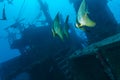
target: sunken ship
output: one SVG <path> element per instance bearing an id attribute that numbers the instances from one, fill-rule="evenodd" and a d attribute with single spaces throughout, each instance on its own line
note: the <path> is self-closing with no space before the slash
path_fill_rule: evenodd
<path id="1" fill-rule="evenodd" d="M 34 25 L 30 24 L 28 28 L 25 29 L 21 28 L 20 31 L 22 36 L 19 40 L 15 36 L 11 36 L 10 32 L 9 34 L 9 42 L 12 50 L 13 49 L 17 49 L 20 51 L 21 55 L 10 60 L 4 63 L 0 67 L 1 80 L 13 80 L 18 78 L 21 76 L 25 76 L 19 80 L 27 80 L 26 76 L 30 78 L 30 80 L 120 80 L 120 65 L 119 61 L 120 57 L 120 37 L 119 39 L 120 34 L 118 30 L 118 25 L 113 16 L 107 5 L 107 0 L 92 0 L 92 3 L 90 0 L 86 0 L 90 9 L 90 10 L 93 14 L 91 15 L 97 23 L 99 25 L 93 29 L 92 29 L 90 33 L 86 33 L 87 36 L 89 41 L 88 40 L 88 45 L 84 48 L 83 48 L 81 43 L 79 42 L 84 42 L 84 40 L 76 39 L 75 40 L 76 36 L 74 29 L 71 33 L 73 34 L 70 36 L 75 38 L 71 38 L 64 42 L 62 42 L 53 38 L 51 38 L 52 36 L 52 32 L 51 34 L 49 25 L 50 26 L 52 22 L 53 22 L 49 13 L 48 6 L 40 0 L 39 1 L 39 3 L 44 14 L 47 17 L 45 22 L 43 24 L 48 23 L 48 25 L 39 27 L 37 27 Z M 77 11 L 79 7 L 80 6 L 75 3 L 79 3 L 83 0 L 69 0 L 74 7 L 77 13 Z M 19 21 L 15 23 L 18 25 Z M 97 9 L 92 7 L 96 7 L 97 4 Z M 96 5 L 91 5 L 94 3 Z M 103 17 L 100 15 L 104 15 Z"/>

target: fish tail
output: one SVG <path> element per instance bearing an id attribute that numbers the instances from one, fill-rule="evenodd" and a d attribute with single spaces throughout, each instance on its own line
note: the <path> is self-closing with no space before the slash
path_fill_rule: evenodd
<path id="1" fill-rule="evenodd" d="M 52 33 L 54 38 L 55 36 L 56 35 L 54 30 L 52 28 Z"/>

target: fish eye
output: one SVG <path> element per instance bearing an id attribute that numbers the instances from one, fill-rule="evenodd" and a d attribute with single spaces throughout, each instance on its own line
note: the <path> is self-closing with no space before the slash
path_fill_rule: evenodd
<path id="1" fill-rule="evenodd" d="M 82 28 L 81 23 L 76 23 L 76 27 L 78 28 Z"/>
<path id="2" fill-rule="evenodd" d="M 78 27 L 80 27 L 81 23 L 77 22 L 79 23 L 77 23 Z"/>

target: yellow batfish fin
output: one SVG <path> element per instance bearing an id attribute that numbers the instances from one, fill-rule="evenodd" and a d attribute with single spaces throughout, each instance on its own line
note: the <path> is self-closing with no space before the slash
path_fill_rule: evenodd
<path id="1" fill-rule="evenodd" d="M 84 17 L 84 21 L 86 26 L 89 27 L 95 27 L 96 23 L 89 18 L 87 14 L 87 12 Z"/>

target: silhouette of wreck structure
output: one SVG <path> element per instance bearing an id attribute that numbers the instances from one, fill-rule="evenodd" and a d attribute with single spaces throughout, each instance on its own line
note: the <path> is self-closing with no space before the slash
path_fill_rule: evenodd
<path id="1" fill-rule="evenodd" d="M 119 39 L 120 34 L 115 34 L 117 35 L 112 36 L 111 35 L 116 33 L 116 27 L 114 26 L 109 25 L 109 29 L 113 29 L 112 33 L 108 36 L 111 36 L 111 37 L 104 39 L 106 36 L 104 37 L 100 36 L 101 39 L 97 39 L 100 42 L 94 43 L 83 49 L 79 40 L 77 40 L 76 35 L 73 30 L 71 36 L 73 37 L 63 42 L 56 38 L 52 38 L 52 35 L 50 25 L 45 26 L 41 27 L 37 27 L 31 24 L 28 28 L 24 29 L 21 33 L 22 37 L 19 39 L 14 39 L 14 40 L 11 44 L 11 48 L 14 49 L 19 49 L 21 55 L 4 63 L 0 66 L 0 71 L 1 79 L 4 80 L 55 80 L 104 80 L 120 80 L 120 65 L 119 61 L 120 57 L 119 53 L 120 51 L 119 46 L 120 48 L 120 37 Z M 48 23 L 52 23 L 52 20 L 49 14 L 47 6 L 40 1 L 41 8 L 48 19 L 47 20 Z M 101 8 L 105 9 L 108 8 L 106 4 L 107 3 L 100 4 L 101 6 L 99 7 L 102 12 Z M 108 13 L 103 13 L 108 16 L 108 19 L 113 20 L 113 16 L 109 15 L 106 14 Z M 101 24 L 101 28 L 104 28 L 102 25 L 104 25 L 106 22 L 103 21 L 103 19 L 99 18 L 100 19 L 98 22 L 100 21 L 104 23 L 104 24 Z M 97 35 L 96 31 L 93 33 Z M 99 16 L 102 13 L 98 13 Z M 110 23 L 110 24 L 114 23 L 114 21 Z M 96 30 L 100 28 L 96 28 L 95 30 Z M 94 41 L 95 40 L 97 38 L 95 37 Z M 95 18 L 95 19 L 99 20 L 96 18 Z M 99 30 L 102 31 L 101 29 Z"/>

